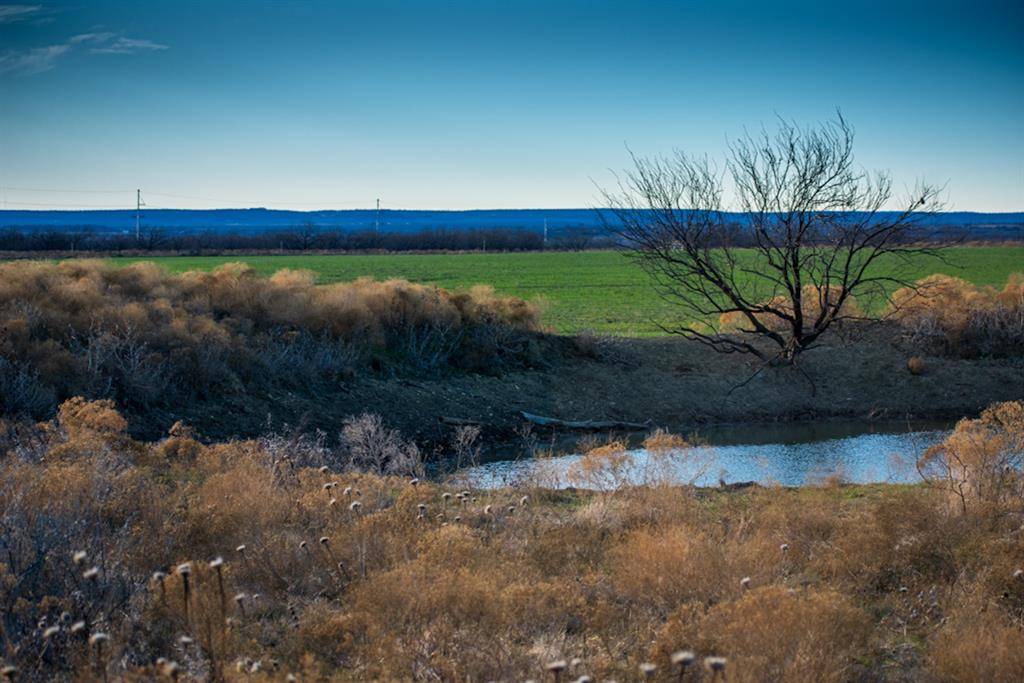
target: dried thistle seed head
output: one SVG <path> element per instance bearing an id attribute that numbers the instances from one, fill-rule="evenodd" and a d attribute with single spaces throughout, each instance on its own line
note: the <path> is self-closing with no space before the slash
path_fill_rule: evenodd
<path id="1" fill-rule="evenodd" d="M 443 500 L 448 501 L 451 499 L 452 495 L 450 492 L 442 492 L 441 496 Z"/>
<path id="2" fill-rule="evenodd" d="M 84 631 L 86 627 L 85 621 L 75 621 L 71 626 L 69 630 L 71 634 L 75 634 Z"/>
<path id="3" fill-rule="evenodd" d="M 657 666 L 652 663 L 646 662 L 640 664 L 639 667 L 640 672 L 644 677 L 648 678 L 653 677 L 657 670 Z"/>
<path id="4" fill-rule="evenodd" d="M 722 672 L 726 667 L 727 661 L 726 657 L 710 656 L 704 658 L 703 662 L 706 669 L 713 672 Z"/>
<path id="5" fill-rule="evenodd" d="M 358 511 L 362 506 L 361 502 L 357 500 L 354 500 L 350 505 L 350 510 L 354 511 Z"/>
<path id="6" fill-rule="evenodd" d="M 100 572 L 99 567 L 94 566 L 87 570 L 83 574 L 83 578 L 92 581 L 99 579 Z"/>
<path id="7" fill-rule="evenodd" d="M 318 470 L 321 474 L 325 474 L 329 472 L 329 468 L 325 465 L 322 466 L 318 468 Z"/>
<path id="8" fill-rule="evenodd" d="M 179 644 L 184 647 L 191 646 L 194 642 L 192 637 L 185 635 L 181 635 L 178 639 Z"/>
<path id="9" fill-rule="evenodd" d="M 42 637 L 47 640 L 58 634 L 60 631 L 60 626 L 50 626 L 43 631 Z"/>
<path id="10" fill-rule="evenodd" d="M 325 536 L 323 536 L 319 538 L 319 543 L 323 545 L 327 545 L 329 542 L 329 537 Z"/>
<path id="11" fill-rule="evenodd" d="M 332 497 L 329 501 L 328 506 L 332 507 L 336 506 L 337 502 L 338 502 L 336 498 Z"/>
<path id="12" fill-rule="evenodd" d="M 563 671 L 567 668 L 568 664 L 565 660 L 556 660 L 546 665 L 546 670 L 553 672 L 559 672 Z"/>
<path id="13" fill-rule="evenodd" d="M 427 508 L 426 504 L 421 503 L 417 505 L 417 509 L 421 511 L 421 512 L 425 512 Z"/>
<path id="14" fill-rule="evenodd" d="M 343 495 L 348 496 L 350 496 L 352 492 L 352 487 L 350 486 L 346 487 L 343 491 Z"/>
<path id="15" fill-rule="evenodd" d="M 246 599 L 247 598 L 246 594 L 242 593 L 238 593 L 233 598 L 235 602 L 239 604 L 243 603 Z"/>
<path id="16" fill-rule="evenodd" d="M 785 553 L 788 552 L 789 548 L 789 544 L 787 543 L 782 543 L 779 547 L 781 552 Z"/>
<path id="17" fill-rule="evenodd" d="M 689 650 L 681 650 L 672 654 L 670 659 L 673 664 L 686 667 L 692 664 L 695 660 L 696 656 L 694 652 Z"/>
<path id="18" fill-rule="evenodd" d="M 1013 573 L 1013 578 L 1015 579 L 1019 579 L 1024 578 L 1024 569 L 1020 568 L 1017 568 Z"/>
<path id="19" fill-rule="evenodd" d="M 484 509 L 484 514 L 489 516 L 492 512 L 492 506 L 490 505 L 486 505 Z"/>
<path id="20" fill-rule="evenodd" d="M 306 541 L 301 541 L 299 545 L 299 548 L 304 550 L 307 549 L 308 545 Z"/>
<path id="21" fill-rule="evenodd" d="M 155 571 L 152 575 L 152 580 L 159 582 L 163 582 L 167 576 L 164 572 L 160 571 Z"/>
<path id="22" fill-rule="evenodd" d="M 749 589 L 751 585 L 751 578 L 748 576 L 741 578 L 740 583 L 741 587 L 745 589 Z"/>
<path id="23" fill-rule="evenodd" d="M 98 632 L 91 635 L 88 641 L 90 645 L 99 647 L 110 639 L 104 632 Z"/>
<path id="24" fill-rule="evenodd" d="M 79 565 L 83 564 L 87 559 L 87 552 L 80 550 L 73 553 L 72 557 L 74 564 Z"/>
<path id="25" fill-rule="evenodd" d="M 582 663 L 582 659 L 577 657 L 571 659 L 569 663 L 572 668 L 578 668 Z"/>
<path id="26" fill-rule="evenodd" d="M 590 676 L 586 675 L 582 675 L 577 678 L 575 683 L 592 683 L 592 679 Z"/>
<path id="27" fill-rule="evenodd" d="M 515 505 L 510 505 L 506 508 L 509 515 L 514 514 L 516 507 Z"/>
<path id="28" fill-rule="evenodd" d="M 529 498 L 526 494 L 519 499 L 519 504 L 521 507 L 526 505 L 529 499 Z"/>
<path id="29" fill-rule="evenodd" d="M 212 569 L 219 569 L 224 565 L 224 561 L 222 557 L 218 556 L 208 564 Z"/>
<path id="30" fill-rule="evenodd" d="M 460 522 L 462 521 L 462 517 L 460 516 L 455 516 L 454 519 L 455 522 Z"/>
<path id="31" fill-rule="evenodd" d="M 186 575 L 190 574 L 192 570 L 192 566 L 191 562 L 186 562 L 178 565 L 177 570 L 179 574 Z"/>
<path id="32" fill-rule="evenodd" d="M 19 670 L 16 666 L 8 664 L 0 667 L 0 674 L 6 679 L 13 679 L 17 674 Z"/>
<path id="33" fill-rule="evenodd" d="M 240 553 L 244 553 L 246 551 L 246 547 L 245 543 L 240 545 L 236 547 L 236 552 Z"/>
<path id="34" fill-rule="evenodd" d="M 410 485 L 415 486 L 417 486 L 420 482 L 419 478 L 414 478 L 410 480 Z"/>

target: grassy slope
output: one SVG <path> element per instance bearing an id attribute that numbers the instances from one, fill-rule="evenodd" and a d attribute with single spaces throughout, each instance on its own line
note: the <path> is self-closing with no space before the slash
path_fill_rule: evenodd
<path id="1" fill-rule="evenodd" d="M 457 289 L 479 284 L 490 284 L 500 293 L 544 302 L 544 322 L 560 332 L 569 333 L 587 329 L 599 332 L 639 336 L 661 335 L 656 322 L 671 320 L 672 305 L 660 299 L 651 288 L 649 278 L 620 253 L 602 251 L 569 253 L 560 252 L 511 254 L 339 255 L 297 255 L 232 257 L 167 257 L 115 260 L 121 262 L 154 260 L 174 272 L 211 269 L 225 262 L 244 261 L 266 275 L 285 268 L 314 270 L 325 283 L 371 275 L 377 279 L 400 278 Z M 958 276 L 982 285 L 1003 285 L 1009 273 L 1024 270 L 1024 247 L 959 247 L 948 252 L 949 265 L 923 258 L 913 277 L 922 277 L 937 272 Z"/>

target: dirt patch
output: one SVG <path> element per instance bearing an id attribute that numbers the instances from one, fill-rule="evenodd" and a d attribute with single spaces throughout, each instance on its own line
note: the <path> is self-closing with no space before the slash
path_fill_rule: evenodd
<path id="1" fill-rule="evenodd" d="M 137 436 L 158 439 L 175 420 L 184 419 L 209 439 L 248 437 L 286 427 L 324 431 L 331 440 L 347 416 L 367 412 L 380 414 L 386 423 L 430 448 L 447 442 L 454 427 L 439 420 L 444 417 L 481 423 L 487 444 L 496 445 L 512 441 L 523 424 L 520 410 L 568 420 L 588 419 L 645 422 L 683 432 L 709 424 L 728 422 L 767 422 L 851 418 L 888 419 L 972 417 L 991 402 L 1024 398 L 1024 359 L 966 360 L 924 356 L 925 370 L 915 376 L 906 367 L 913 352 L 878 335 L 845 345 L 839 343 L 807 354 L 801 367 L 817 388 L 814 394 L 806 377 L 790 368 L 767 368 L 742 388 L 734 388 L 758 369 L 752 358 L 714 353 L 702 345 L 676 338 L 603 340 L 601 354 L 581 354 L 571 338 L 553 337 L 545 367 L 491 376 L 463 373 L 431 378 L 363 376 L 336 385 L 311 387 L 305 390 L 238 395 L 132 418 L 143 425 Z"/>

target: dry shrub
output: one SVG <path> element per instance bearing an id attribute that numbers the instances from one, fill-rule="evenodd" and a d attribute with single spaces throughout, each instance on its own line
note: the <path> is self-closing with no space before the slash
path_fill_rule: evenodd
<path id="1" fill-rule="evenodd" d="M 621 440 L 613 440 L 605 444 L 588 449 L 576 463 L 572 464 L 566 473 L 567 480 L 574 485 L 590 489 L 613 492 L 629 484 L 634 462 L 626 443 Z"/>
<path id="2" fill-rule="evenodd" d="M 140 411 L 188 398 L 203 398 L 249 386 L 275 385 L 304 386 L 344 380 L 371 355 L 380 362 L 424 372 L 451 367 L 480 370 L 527 364 L 538 358 L 533 333 L 540 329 L 536 308 L 518 299 L 500 297 L 487 287 L 456 293 L 399 280 L 380 282 L 368 279 L 317 286 L 311 273 L 285 270 L 265 279 L 243 264 L 227 264 L 212 271 L 171 275 L 148 262 L 117 268 L 99 261 L 68 261 L 59 264 L 23 261 L 0 264 L 0 389 L 4 389 L 1 408 L 8 413 L 26 412 L 41 418 L 59 401 L 75 395 L 116 399 L 120 405 Z"/>
<path id="3" fill-rule="evenodd" d="M 989 681 L 1010 683 L 1024 679 L 1024 634 L 1020 621 L 1012 621 L 993 604 L 976 594 L 970 594 L 953 612 L 934 636 L 928 650 L 930 671 L 938 680 L 957 682 Z"/>
<path id="4" fill-rule="evenodd" d="M 842 293 L 842 288 L 837 286 L 820 287 L 813 285 L 804 285 L 801 291 L 801 310 L 805 325 L 812 326 L 824 310 L 838 319 L 862 317 L 863 312 L 853 295 L 848 295 L 838 311 L 832 311 L 832 307 Z M 751 323 L 746 315 L 738 311 L 724 313 L 719 316 L 719 328 L 724 331 L 743 331 L 751 328 Z M 782 332 L 788 330 L 791 323 L 784 318 L 767 310 L 752 311 L 754 316 L 762 325 L 773 331 Z M 793 316 L 794 307 L 790 297 L 780 295 L 763 302 L 760 306 L 766 309 L 773 309 L 787 316 Z"/>
<path id="5" fill-rule="evenodd" d="M 610 576 L 616 592 L 632 602 L 666 613 L 681 604 L 693 601 L 705 603 L 714 602 L 739 590 L 739 580 L 742 576 L 730 564 L 728 556 L 729 550 L 720 538 L 710 536 L 705 532 L 684 527 L 666 526 L 655 530 L 643 529 L 631 533 L 610 550 Z"/>
<path id="6" fill-rule="evenodd" d="M 933 275 L 918 281 L 914 287 L 897 290 L 892 296 L 889 314 L 906 330 L 910 343 L 950 355 L 966 357 L 1019 355 L 1024 347 L 1024 274 L 1017 273 L 1010 276 L 1002 290 L 991 287 L 981 287 L 954 277 L 943 275 Z"/>
<path id="7" fill-rule="evenodd" d="M 959 422 L 954 431 L 945 441 L 928 449 L 920 459 L 918 467 L 929 482 L 949 495 L 964 513 L 970 508 L 992 511 L 1019 511 L 1024 500 L 1024 479 L 1021 469 L 1024 464 L 1024 402 L 1017 401 L 994 404 L 983 411 L 978 419 L 966 419 Z"/>
<path id="8" fill-rule="evenodd" d="M 725 656 L 728 660 L 728 681 L 838 681 L 851 679 L 855 657 L 864 652 L 870 635 L 870 623 L 867 615 L 856 607 L 848 597 L 831 590 L 796 591 L 780 585 L 751 589 L 737 600 L 716 605 L 703 614 L 691 605 L 684 606 L 673 615 L 659 633 L 654 651 L 667 660 L 667 654 L 684 647 Z"/>

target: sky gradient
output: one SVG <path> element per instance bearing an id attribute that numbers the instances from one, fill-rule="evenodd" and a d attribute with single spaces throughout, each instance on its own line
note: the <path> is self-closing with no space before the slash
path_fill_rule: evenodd
<path id="1" fill-rule="evenodd" d="M 70 3 L 23 0 L 18 4 L 0 2 L 0 209 L 132 207 L 137 186 L 150 207 L 206 208 L 256 206 L 297 209 L 370 207 L 378 196 L 388 208 L 586 207 L 597 203 L 596 183 L 611 184 L 610 170 L 627 166 L 626 144 L 641 155 L 683 150 L 720 156 L 729 138 L 783 116 L 805 125 L 828 119 L 838 107 L 857 129 L 857 158 L 866 168 L 891 170 L 899 189 L 921 179 L 947 184 L 950 210 L 1017 211 L 1024 209 L 1024 6 L 1021 2 L 809 3 L 565 2 L 162 2 L 81 1 Z"/>

